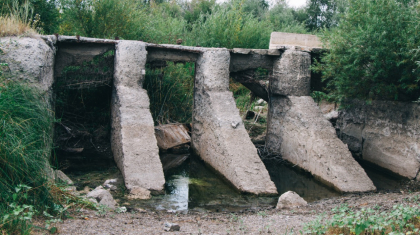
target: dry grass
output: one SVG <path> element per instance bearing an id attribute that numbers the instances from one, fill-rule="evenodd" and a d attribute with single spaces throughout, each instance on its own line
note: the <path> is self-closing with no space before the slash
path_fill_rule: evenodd
<path id="1" fill-rule="evenodd" d="M 26 24 L 17 18 L 19 17 L 7 16 L 0 16 L 0 37 L 11 36 L 33 36 L 37 34 L 36 30 L 31 27 L 30 24 L 26 23 Z"/>

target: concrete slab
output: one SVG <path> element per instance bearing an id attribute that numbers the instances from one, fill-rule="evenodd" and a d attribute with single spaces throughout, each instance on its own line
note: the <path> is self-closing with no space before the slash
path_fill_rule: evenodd
<path id="1" fill-rule="evenodd" d="M 237 108 L 232 93 L 228 90 L 229 82 L 229 73 L 230 55 L 228 49 L 207 49 L 198 59 L 196 63 L 196 70 L 192 138 L 192 148 L 202 159 L 220 173 L 240 191 L 259 195 L 264 194 L 277 194 L 277 190 L 260 158 L 245 129 Z"/>
<path id="2" fill-rule="evenodd" d="M 293 46 L 307 47 L 314 48 L 322 48 L 322 44 L 318 37 L 314 35 L 304 34 L 289 33 L 277 32 L 272 32 L 271 35 L 270 40 L 269 49 L 277 49 L 281 48 L 286 45 Z"/>
<path id="3" fill-rule="evenodd" d="M 272 96 L 269 103 L 268 125 L 266 141 L 267 148 L 271 151 L 280 154 L 286 160 L 308 171 L 322 181 L 332 186 L 342 192 L 363 192 L 377 190 L 372 182 L 366 174 L 362 167 L 355 161 L 347 147 L 342 141 L 338 139 L 335 130 L 330 122 L 326 120 L 321 111 L 310 96 Z"/>
<path id="4" fill-rule="evenodd" d="M 163 193 L 164 185 L 165 181 L 162 166 L 159 157 L 159 151 L 154 131 L 154 123 L 149 108 L 149 99 L 146 90 L 142 89 L 147 53 L 145 47 L 145 43 L 137 41 L 118 41 L 116 46 L 115 61 L 114 88 L 112 99 L 112 132 L 111 142 L 114 158 L 123 175 L 126 187 L 131 191 L 135 191 L 140 188 L 144 188 L 157 193 Z"/>

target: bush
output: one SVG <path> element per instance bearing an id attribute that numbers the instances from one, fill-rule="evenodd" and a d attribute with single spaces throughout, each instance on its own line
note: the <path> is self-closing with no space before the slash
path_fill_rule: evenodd
<path id="1" fill-rule="evenodd" d="M 418 47 L 420 40 L 420 33 L 418 29 L 418 14 L 415 7 L 412 3 L 405 3 L 395 0 L 379 0 L 375 1 L 363 0 L 351 0 L 349 8 L 338 27 L 330 31 L 326 31 L 322 39 L 325 45 L 330 51 L 321 58 L 322 62 L 313 67 L 315 71 L 322 72 L 324 80 L 329 80 L 329 91 L 335 95 L 340 100 L 344 98 L 356 98 L 368 100 L 376 99 L 381 100 L 415 100 L 419 97 L 420 85 L 419 79 L 420 71 L 416 66 L 413 49 Z"/>

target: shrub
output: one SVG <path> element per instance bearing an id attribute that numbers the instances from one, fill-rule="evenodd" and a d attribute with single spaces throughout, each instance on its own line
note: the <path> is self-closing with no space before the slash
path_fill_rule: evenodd
<path id="1" fill-rule="evenodd" d="M 329 80 L 329 91 L 335 94 L 339 99 L 348 98 L 358 98 L 368 100 L 374 99 L 387 100 L 417 100 L 420 89 L 420 83 L 419 79 L 420 71 L 416 65 L 413 51 L 420 43 L 420 33 L 417 29 L 418 21 L 417 11 L 412 3 L 405 3 L 395 0 L 379 0 L 375 1 L 363 0 L 351 0 L 349 8 L 338 27 L 330 31 L 326 31 L 322 39 L 325 45 L 330 50 L 321 59 L 322 63 L 315 65 L 313 70 L 322 72 L 324 80 Z"/>

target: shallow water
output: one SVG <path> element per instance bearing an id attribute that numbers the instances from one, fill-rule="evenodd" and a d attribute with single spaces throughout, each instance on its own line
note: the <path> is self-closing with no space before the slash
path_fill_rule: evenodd
<path id="1" fill-rule="evenodd" d="M 162 210 L 182 211 L 193 210 L 201 211 L 206 210 L 221 212 L 226 211 L 236 211 L 251 208 L 257 208 L 272 207 L 276 205 L 279 196 L 259 196 L 242 194 L 237 191 L 219 175 L 217 174 L 202 161 L 196 157 L 191 157 L 180 166 L 167 172 L 166 173 L 165 195 L 155 196 L 152 199 L 143 201 L 138 200 L 128 202 L 133 206 Z M 321 199 L 340 195 L 340 194 L 326 187 L 313 179 L 311 175 L 297 170 L 292 167 L 272 162 L 268 162 L 266 165 L 271 177 L 277 188 L 280 194 L 290 190 L 296 192 L 309 202 Z"/>

